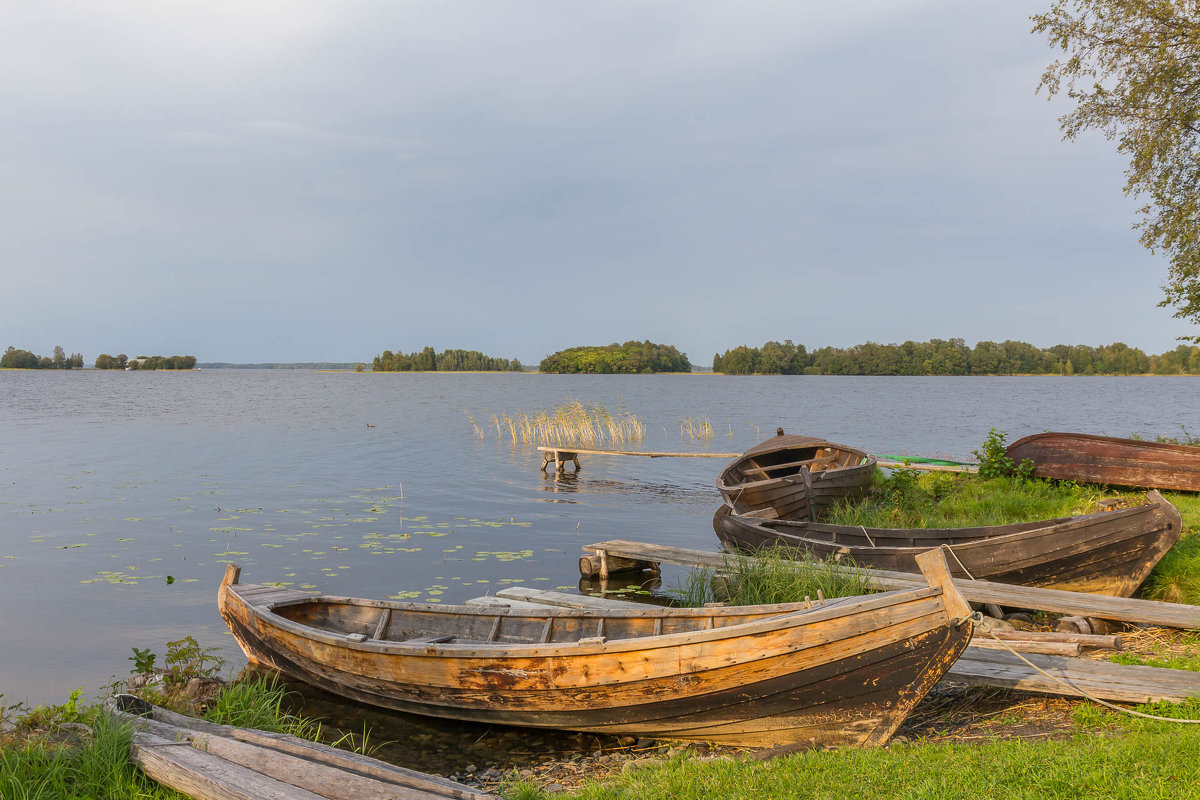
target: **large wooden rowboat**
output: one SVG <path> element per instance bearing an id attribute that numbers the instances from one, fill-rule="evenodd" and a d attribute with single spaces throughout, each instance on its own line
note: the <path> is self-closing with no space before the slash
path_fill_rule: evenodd
<path id="1" fill-rule="evenodd" d="M 971 636 L 970 609 L 954 585 L 939 551 L 918 559 L 929 587 L 807 604 L 691 609 L 602 610 L 493 608 L 403 603 L 324 596 L 238 582 L 240 569 L 230 564 L 219 591 L 219 610 L 248 658 L 328 691 L 365 703 L 426 715 L 501 724 L 697 740 L 759 747 L 882 744 L 961 653 Z"/>
<path id="2" fill-rule="evenodd" d="M 1189 491 L 1200 491 L 1200 447 L 1075 433 L 1048 432 L 1026 436 L 1007 447 L 1007 454 L 1016 464 L 1027 458 L 1034 463 L 1034 476 L 1088 483 Z"/>
<path id="3" fill-rule="evenodd" d="M 197 800 L 496 800 L 493 796 L 444 779 L 288 735 L 215 724 L 174 713 L 130 695 L 116 695 L 107 702 L 108 711 L 132 727 L 131 758 L 152 780 Z"/>
<path id="4" fill-rule="evenodd" d="M 1181 535 L 1181 513 L 1156 491 L 1146 494 L 1146 505 L 1070 517 L 996 526 L 949 529 L 889 529 L 764 519 L 730 513 L 726 506 L 719 507 L 714 517 L 714 528 L 720 541 L 730 549 L 752 550 L 778 546 L 802 548 L 823 559 L 851 558 L 857 565 L 912 573 L 917 556 L 932 547 L 948 546 L 953 553 L 946 559 L 955 577 L 1126 597 L 1131 596 Z"/>
<path id="5" fill-rule="evenodd" d="M 756 512 L 763 516 L 786 519 L 817 519 L 820 513 L 840 499 L 861 496 L 868 488 L 875 472 L 876 458 L 861 450 L 811 437 L 784 434 L 781 427 L 775 436 L 750 449 L 726 467 L 717 480 L 717 485 L 727 505 L 736 513 Z"/>

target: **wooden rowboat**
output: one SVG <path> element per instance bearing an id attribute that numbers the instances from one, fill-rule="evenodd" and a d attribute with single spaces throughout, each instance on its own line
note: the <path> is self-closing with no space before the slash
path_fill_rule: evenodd
<path id="1" fill-rule="evenodd" d="M 198 800 L 496 800 L 492 796 L 442 778 L 398 767 L 378 760 L 288 735 L 214 724 L 170 712 L 131 695 L 116 695 L 107 702 L 109 711 L 134 728 L 130 752 L 135 763 L 154 781 Z"/>
<path id="2" fill-rule="evenodd" d="M 764 519 L 730 513 L 726 505 L 717 509 L 713 525 L 721 542 L 730 549 L 753 550 L 775 546 L 803 548 L 823 559 L 851 558 L 857 565 L 904 572 L 913 572 L 915 557 L 932 547 L 948 546 L 952 553 L 947 560 L 954 577 L 1126 597 L 1131 596 L 1181 535 L 1181 513 L 1156 491 L 1151 491 L 1145 505 L 1072 517 L 996 526 L 949 529 L 889 529 Z"/>
<path id="3" fill-rule="evenodd" d="M 323 596 L 239 582 L 240 569 L 230 564 L 219 591 L 220 612 L 249 659 L 336 694 L 366 703 L 426 715 L 501 724 L 706 741 L 760 747 L 882 744 L 961 653 L 971 636 L 970 609 L 954 585 L 939 552 L 917 560 L 929 583 L 928 587 L 806 604 L 690 609 L 648 607 L 644 610 L 488 608 L 405 603 Z"/>
<path id="4" fill-rule="evenodd" d="M 1034 463 L 1034 476 L 1088 483 L 1188 491 L 1200 491 L 1200 447 L 1075 433 L 1048 432 L 1026 436 L 1007 447 L 1007 454 L 1016 464 L 1027 458 Z"/>
<path id="5" fill-rule="evenodd" d="M 717 485 L 727 505 L 736 513 L 756 512 L 764 516 L 785 519 L 817 519 L 820 513 L 841 499 L 861 496 L 869 487 L 875 471 L 876 459 L 861 450 L 811 437 L 784 434 L 781 427 L 775 436 L 750 449 L 726 467 L 717 480 Z"/>

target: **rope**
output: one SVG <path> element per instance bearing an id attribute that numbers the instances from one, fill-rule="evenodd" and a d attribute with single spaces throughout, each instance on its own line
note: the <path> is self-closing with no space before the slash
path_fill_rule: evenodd
<path id="1" fill-rule="evenodd" d="M 871 547 L 876 547 L 876 545 L 871 538 L 867 532 L 865 526 L 860 525 L 860 528 L 864 534 Z"/>
<path id="2" fill-rule="evenodd" d="M 953 550 L 950 545 L 944 543 L 939 546 L 955 558 L 955 560 L 966 575 L 972 581 L 976 580 L 957 555 Z"/>
<path id="3" fill-rule="evenodd" d="M 984 629 L 991 637 L 1028 666 L 1049 679 L 1078 693 L 1084 697 L 1098 704 L 1108 708 L 1131 716 L 1163 722 L 1171 722 L 1183 724 L 1200 724 L 1200 719 L 1185 719 L 1157 716 L 1122 707 L 1097 697 L 1078 686 L 1065 679 L 1050 673 L 1035 664 L 1010 646 L 1005 640 L 1001 639 L 990 630 Z M 981 623 L 983 619 L 982 612 L 973 612 L 970 618 L 977 623 Z"/>

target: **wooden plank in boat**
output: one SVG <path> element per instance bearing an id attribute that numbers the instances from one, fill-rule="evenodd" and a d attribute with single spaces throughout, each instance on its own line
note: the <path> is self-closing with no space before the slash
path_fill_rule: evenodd
<path id="1" fill-rule="evenodd" d="M 503 589 L 496 594 L 497 597 L 521 602 L 534 607 L 554 606 L 564 608 L 587 609 L 646 609 L 646 604 L 622 600 L 534 589 L 514 586 Z"/>
<path id="2" fill-rule="evenodd" d="M 463 605 L 479 607 L 499 607 L 529 610 L 541 610 L 545 606 L 530 602 L 525 602 L 493 596 L 484 596 L 466 600 Z"/>
<path id="3" fill-rule="evenodd" d="M 954 583 L 968 601 L 1013 607 L 1185 629 L 1200 629 L 1200 606 L 1107 596 L 955 578 Z M 604 551 L 622 557 L 713 569 L 723 569 L 727 558 L 726 554 L 623 540 L 611 540 L 584 546 L 585 551 L 598 553 Z M 864 570 L 880 589 L 908 589 L 922 585 L 926 582 L 917 574 L 880 570 Z"/>

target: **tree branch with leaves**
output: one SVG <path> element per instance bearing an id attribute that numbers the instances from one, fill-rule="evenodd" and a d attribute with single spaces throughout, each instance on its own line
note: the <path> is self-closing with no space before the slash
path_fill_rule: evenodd
<path id="1" fill-rule="evenodd" d="M 1074 110 L 1058 119 L 1065 138 L 1073 140 L 1083 131 L 1099 130 L 1130 158 L 1124 193 L 1147 200 L 1134 227 L 1141 231 L 1140 242 L 1152 252 L 1160 251 L 1170 260 L 1163 306 L 1173 306 L 1177 317 L 1200 323 L 1200 0 L 1056 0 L 1049 11 L 1032 17 L 1034 33 L 1045 34 L 1051 45 L 1066 55 L 1046 68 L 1038 88 L 1045 88 L 1050 96 L 1064 94 L 1076 104 Z"/>

